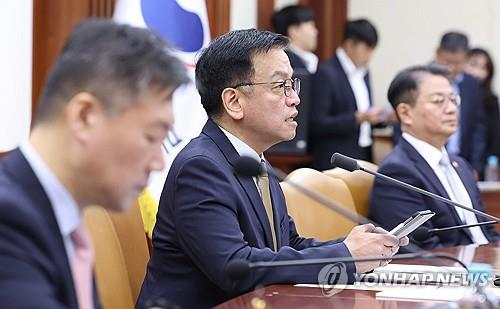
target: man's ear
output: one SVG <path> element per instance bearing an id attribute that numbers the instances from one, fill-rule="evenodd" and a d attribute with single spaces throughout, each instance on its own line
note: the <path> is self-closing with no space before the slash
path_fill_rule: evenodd
<path id="1" fill-rule="evenodd" d="M 225 111 L 231 118 L 235 120 L 239 120 L 243 118 L 244 114 L 242 103 L 242 100 L 244 100 L 242 93 L 233 88 L 225 88 L 222 93 L 221 96 L 223 107 Z"/>
<path id="2" fill-rule="evenodd" d="M 74 96 L 66 106 L 65 119 L 71 133 L 75 138 L 81 142 L 84 142 L 91 138 L 91 133 L 93 129 L 100 125 L 104 119 L 105 115 L 105 112 L 99 100 L 93 95 L 85 92 L 83 93 L 79 93 Z"/>
<path id="3" fill-rule="evenodd" d="M 412 118 L 412 113 L 413 111 L 410 104 L 408 103 L 402 102 L 398 104 L 396 108 L 396 112 L 399 118 L 401 124 L 410 125 L 412 122 L 413 116 Z"/>

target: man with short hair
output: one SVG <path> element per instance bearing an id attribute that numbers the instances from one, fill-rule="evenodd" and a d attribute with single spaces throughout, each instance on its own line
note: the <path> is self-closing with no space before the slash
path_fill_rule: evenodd
<path id="1" fill-rule="evenodd" d="M 435 63 L 447 67 L 450 71 L 452 80 L 451 85 L 455 94 L 461 97 L 461 105 L 458 110 L 459 125 L 456 131 L 450 138 L 446 146 L 449 153 L 461 156 L 469 162 L 478 173 L 482 173 L 484 166 L 484 154 L 486 146 L 486 131 L 484 110 L 482 100 L 483 100 L 479 81 L 472 76 L 464 72 L 469 46 L 467 36 L 459 32 L 447 32 L 442 36 L 439 47 L 436 52 Z"/>
<path id="2" fill-rule="evenodd" d="M 316 50 L 317 44 L 318 31 L 315 24 L 313 12 L 307 7 L 300 5 L 291 5 L 283 8 L 273 14 L 271 21 L 275 32 L 288 37 L 290 41 L 288 48 L 285 51 L 289 58 L 291 66 L 295 70 L 300 69 L 304 69 L 311 74 L 315 74 L 318 63 L 318 58 L 313 52 Z"/>
<path id="3" fill-rule="evenodd" d="M 167 51 L 165 43 L 148 30 L 119 25 L 107 20 L 91 20 L 80 23 L 70 36 L 49 75 L 38 106 L 29 140 L 0 160 L 0 302 L 4 308 L 90 308 L 99 307 L 93 276 L 93 246 L 82 220 L 82 211 L 89 205 L 101 205 L 109 210 L 124 211 L 133 203 L 147 183 L 149 173 L 153 170 L 160 170 L 164 164 L 161 149 L 162 142 L 172 124 L 172 92 L 180 85 L 188 81 L 183 64 Z"/>
<path id="4" fill-rule="evenodd" d="M 388 99 L 396 111 L 403 133 L 397 145 L 381 164 L 378 171 L 381 173 L 417 187 L 434 193 L 471 208 L 484 211 L 479 190 L 476 184 L 472 168 L 464 159 L 448 152 L 445 146 L 450 136 L 456 131 L 458 126 L 457 111 L 460 105 L 460 97 L 455 94 L 450 84 L 448 70 L 438 66 L 417 66 L 403 70 L 392 81 L 388 91 Z M 436 213 L 432 218 L 423 225 L 424 228 L 442 228 L 466 224 L 473 224 L 487 220 L 468 211 L 448 205 L 434 199 L 376 178 L 370 197 L 369 217 L 386 229 L 391 229 L 416 212 L 428 209 Z M 435 234 L 427 239 L 421 239 L 415 243 L 423 248 L 428 249 L 439 247 L 465 245 L 473 243 L 482 244 L 499 240 L 494 228 L 490 225 Z"/>
<path id="5" fill-rule="evenodd" d="M 196 83 L 209 118 L 199 137 L 192 140 L 177 156 L 169 172 L 161 197 L 157 221 L 153 234 L 153 252 L 137 304 L 137 308 L 143 308 L 148 300 L 169 299 L 186 308 L 198 308 L 211 307 L 262 285 L 278 283 L 317 283 L 321 266 L 288 267 L 253 270 L 248 276 L 237 279 L 229 277 L 225 270 L 232 260 L 245 260 L 249 262 L 360 256 L 390 256 L 398 250 L 399 242 L 397 238 L 369 225 L 356 226 L 346 238 L 325 242 L 300 237 L 287 211 L 284 196 L 277 179 L 262 153 L 276 143 L 291 139 L 295 136 L 299 86 L 300 81 L 292 79 L 292 69 L 285 51 L 288 41 L 286 37 L 266 31 L 250 29 L 230 32 L 214 40 L 199 58 L 196 68 Z M 267 173 L 259 178 L 237 174 L 233 167 L 242 155 L 256 158 Z M 346 263 L 346 273 L 352 281 L 354 272 L 366 272 L 386 262 L 367 262 L 363 263 Z M 400 244 L 406 244 L 408 239 L 403 237 Z"/>
<path id="6" fill-rule="evenodd" d="M 323 170 L 331 168 L 330 159 L 332 154 L 336 152 L 359 159 L 370 161 L 372 157 L 371 150 L 372 140 L 370 127 L 383 121 L 383 109 L 372 107 L 368 65 L 378 41 L 378 37 L 376 29 L 367 19 L 351 20 L 345 24 L 344 28 L 342 45 L 337 49 L 334 56 L 319 65 L 318 71 L 313 78 L 312 88 L 311 121 L 311 137 L 310 144 L 316 169 Z"/>

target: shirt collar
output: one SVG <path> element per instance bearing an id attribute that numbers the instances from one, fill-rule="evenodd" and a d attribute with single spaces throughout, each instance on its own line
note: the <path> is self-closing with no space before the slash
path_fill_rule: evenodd
<path id="1" fill-rule="evenodd" d="M 426 142 L 419 139 L 409 134 L 410 133 L 403 132 L 402 137 L 415 148 L 417 152 L 421 155 L 431 168 L 437 168 L 442 157 L 449 157 L 444 146 L 440 150 Z"/>
<path id="2" fill-rule="evenodd" d="M 357 68 L 341 46 L 336 50 L 336 54 L 343 69 L 348 77 L 351 77 L 356 74 L 360 74 L 365 75 L 367 71 L 366 67 L 361 68 Z"/>
<path id="3" fill-rule="evenodd" d="M 314 74 L 317 70 L 317 67 L 319 59 L 314 53 L 307 51 L 302 50 L 298 48 L 291 44 L 287 48 L 294 53 L 303 60 L 307 70 L 310 74 Z"/>
<path id="4" fill-rule="evenodd" d="M 75 230 L 77 226 L 81 224 L 81 212 L 76 202 L 71 195 L 42 159 L 32 145 L 28 141 L 21 144 L 20 149 L 25 157 L 42 186 L 47 195 L 53 209 L 61 234 L 65 237 Z"/>
<path id="5" fill-rule="evenodd" d="M 263 154 L 260 155 L 254 150 L 240 139 L 231 133 L 220 126 L 219 127 L 222 131 L 227 137 L 240 156 L 247 156 L 251 157 L 260 162 L 263 157 L 264 159 Z"/>

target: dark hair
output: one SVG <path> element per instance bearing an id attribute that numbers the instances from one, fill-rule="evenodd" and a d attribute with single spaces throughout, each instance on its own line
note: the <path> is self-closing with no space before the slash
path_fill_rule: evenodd
<path id="1" fill-rule="evenodd" d="M 439 49 L 451 52 L 466 52 L 469 50 L 468 39 L 466 35 L 462 33 L 458 32 L 446 32 L 442 37 L 440 42 Z"/>
<path id="2" fill-rule="evenodd" d="M 470 58 L 477 55 L 481 55 L 485 57 L 486 59 L 486 64 L 487 74 L 486 78 L 482 81 L 480 82 L 484 85 L 489 89 L 491 89 L 491 85 L 494 74 L 494 67 L 492 59 L 490 55 L 485 49 L 479 48 L 474 48 L 468 51 L 468 58 Z"/>
<path id="3" fill-rule="evenodd" d="M 300 5 L 291 5 L 285 7 L 278 11 L 274 13 L 271 19 L 272 24 L 275 32 L 282 35 L 288 36 L 288 29 L 290 26 L 299 25 L 302 23 L 312 21 L 314 20 L 314 13 L 308 8 L 304 6 Z"/>
<path id="4" fill-rule="evenodd" d="M 349 39 L 358 42 L 362 42 L 368 45 L 369 47 L 374 48 L 377 44 L 378 40 L 378 36 L 376 28 L 369 21 L 365 19 L 359 19 L 357 20 L 347 21 L 344 26 L 343 33 L 343 42 Z"/>
<path id="5" fill-rule="evenodd" d="M 120 25 L 110 20 L 100 19 L 89 19 L 78 24 L 71 34 L 48 76 L 38 107 L 35 124 L 49 120 L 60 112 L 62 108 L 72 97 L 81 92 L 86 92 L 90 93 L 100 100 L 104 109 L 110 113 L 117 113 L 126 109 L 129 105 L 137 102 L 139 97 L 147 90 L 163 91 L 170 87 L 174 89 L 189 81 L 184 65 L 168 51 L 168 45 L 160 38 L 147 29 L 137 28 L 125 25 Z"/>
<path id="6" fill-rule="evenodd" d="M 222 113 L 221 94 L 224 89 L 240 83 L 250 82 L 254 75 L 253 56 L 257 54 L 267 53 L 270 50 L 276 48 L 284 49 L 288 44 L 288 38 L 282 35 L 267 31 L 254 29 L 232 31 L 216 38 L 202 53 L 197 62 L 195 71 L 196 77 L 196 85 L 201 97 L 201 102 L 209 117 L 220 115 Z"/>
<path id="7" fill-rule="evenodd" d="M 483 93 L 483 100 L 485 107 L 490 108 L 494 108 L 498 104 L 498 100 L 495 94 L 494 94 L 491 86 L 494 74 L 494 66 L 493 61 L 489 53 L 485 49 L 479 48 L 472 48 L 468 53 L 468 58 L 478 55 L 483 55 L 486 59 L 486 63 L 487 75 L 485 79 L 481 82 L 481 86 Z"/>
<path id="8" fill-rule="evenodd" d="M 393 108 L 395 110 L 400 103 L 404 102 L 413 105 L 415 102 L 419 92 L 419 85 L 426 74 L 442 76 L 449 80 L 450 78 L 450 71 L 444 67 L 435 65 L 425 65 L 423 66 L 413 66 L 405 69 L 398 73 L 389 86 L 387 97 Z"/>

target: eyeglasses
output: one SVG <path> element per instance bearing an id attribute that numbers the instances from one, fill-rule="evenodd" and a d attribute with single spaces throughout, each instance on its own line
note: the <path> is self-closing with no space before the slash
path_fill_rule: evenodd
<path id="1" fill-rule="evenodd" d="M 293 89 L 298 96 L 300 92 L 300 89 L 301 81 L 298 77 L 293 79 L 287 79 L 283 81 L 272 82 L 268 82 L 246 83 L 241 83 L 231 87 L 232 88 L 237 88 L 243 86 L 261 85 L 270 84 L 279 84 L 276 86 L 272 87 L 272 89 L 283 88 L 284 93 L 286 97 L 290 96 L 292 92 Z"/>
<path id="2" fill-rule="evenodd" d="M 460 96 L 456 95 L 452 95 L 446 96 L 442 94 L 433 94 L 428 101 L 439 108 L 444 108 L 442 107 L 447 106 L 448 103 L 452 103 L 454 106 L 459 107 L 461 103 L 461 99 Z"/>

